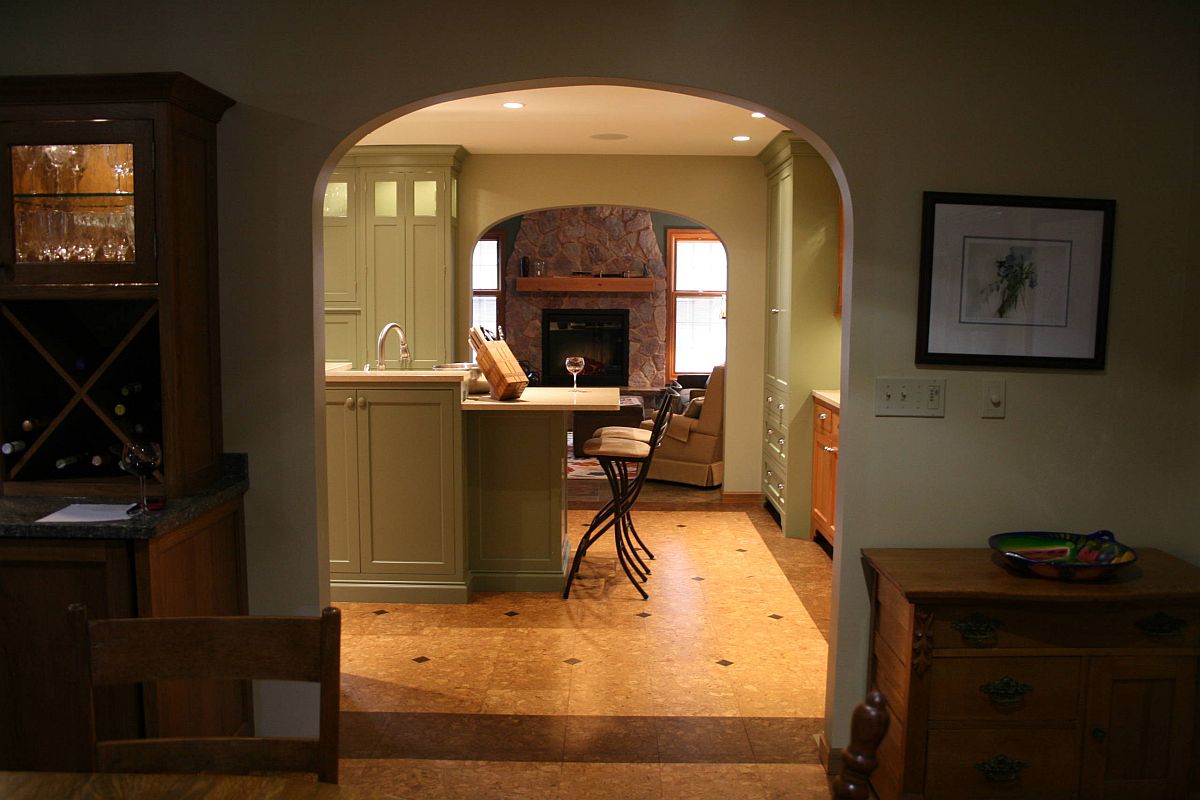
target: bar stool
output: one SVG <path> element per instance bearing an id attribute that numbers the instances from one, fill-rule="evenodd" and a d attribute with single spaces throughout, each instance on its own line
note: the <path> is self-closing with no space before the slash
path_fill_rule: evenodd
<path id="1" fill-rule="evenodd" d="M 569 598 L 570 589 L 584 556 L 592 544 L 610 529 L 614 529 L 614 539 L 618 560 L 627 577 L 645 600 L 648 596 L 640 584 L 646 581 L 651 571 L 637 552 L 639 548 L 633 544 L 634 538 L 652 560 L 653 556 L 641 540 L 632 524 L 631 510 L 646 479 L 655 450 L 664 430 L 671 405 L 677 393 L 668 387 L 663 393 L 652 431 L 632 429 L 648 435 L 643 442 L 641 435 L 635 438 L 613 435 L 597 435 L 585 443 L 584 452 L 598 460 L 609 482 L 613 498 L 598 511 L 580 541 L 563 592 L 563 599 Z M 630 467 L 637 465 L 637 474 L 630 478 Z"/>

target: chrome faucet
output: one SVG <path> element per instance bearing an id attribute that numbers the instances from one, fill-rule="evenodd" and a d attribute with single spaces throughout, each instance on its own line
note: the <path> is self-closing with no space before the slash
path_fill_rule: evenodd
<path id="1" fill-rule="evenodd" d="M 411 363 L 412 355 L 403 329 L 397 322 L 389 322 L 383 327 L 378 336 L 377 341 L 375 368 L 379 370 L 385 369 L 384 352 L 384 346 L 387 333 L 394 329 L 398 334 L 400 342 L 399 362 L 402 369 Z"/>

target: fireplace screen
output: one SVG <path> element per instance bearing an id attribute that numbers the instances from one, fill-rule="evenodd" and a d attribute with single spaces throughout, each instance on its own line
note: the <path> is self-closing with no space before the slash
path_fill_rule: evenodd
<path id="1" fill-rule="evenodd" d="M 585 366 L 577 381 L 580 386 L 624 386 L 628 384 L 629 331 L 629 309 L 544 309 L 542 313 L 542 338 L 543 348 L 542 383 L 548 386 L 571 386 L 571 377 L 564 365 L 566 357 L 581 356 L 585 359 Z"/>

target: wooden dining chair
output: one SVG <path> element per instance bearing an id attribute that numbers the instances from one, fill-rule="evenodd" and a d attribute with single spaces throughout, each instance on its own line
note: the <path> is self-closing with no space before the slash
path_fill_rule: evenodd
<path id="1" fill-rule="evenodd" d="M 87 734 L 79 761 L 95 772 L 315 772 L 321 782 L 337 783 L 340 661 L 340 611 L 325 607 L 320 617 L 251 617 L 243 616 L 107 619 L 88 621 L 86 607 L 75 603 L 68 610 L 76 651 L 80 714 L 87 714 L 83 726 Z M 141 683 L 170 679 L 269 680 L 316 682 L 320 684 L 319 735 L 315 738 L 231 736 L 184 738 L 156 738 L 96 741 L 94 687 Z"/>
<path id="2" fill-rule="evenodd" d="M 890 717 L 884 695 L 879 690 L 873 690 L 867 696 L 864 702 L 856 707 L 852 715 L 850 744 L 842 752 L 842 768 L 840 773 L 832 782 L 832 800 L 868 800 L 873 796 L 870 784 L 870 775 L 878 765 L 877 751 L 890 723 Z"/>

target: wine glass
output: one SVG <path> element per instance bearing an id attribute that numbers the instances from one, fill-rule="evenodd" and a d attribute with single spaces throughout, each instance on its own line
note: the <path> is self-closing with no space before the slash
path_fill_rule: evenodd
<path id="1" fill-rule="evenodd" d="M 582 372 L 585 364 L 584 357 L 573 356 L 565 358 L 565 366 L 568 372 L 572 375 L 573 385 L 572 392 L 578 392 L 582 391 L 577 386 L 577 380 L 578 374 Z"/>
<path id="2" fill-rule="evenodd" d="M 132 441 L 124 445 L 121 456 L 121 465 L 124 470 L 138 476 L 140 485 L 140 500 L 137 513 L 144 513 L 148 509 L 146 490 L 146 479 L 154 474 L 162 462 L 162 454 L 161 447 L 158 443 L 146 441 Z"/>

